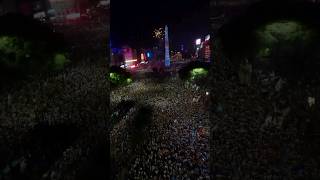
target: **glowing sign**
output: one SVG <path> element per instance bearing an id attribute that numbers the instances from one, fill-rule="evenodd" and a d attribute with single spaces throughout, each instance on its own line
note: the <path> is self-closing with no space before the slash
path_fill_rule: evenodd
<path id="1" fill-rule="evenodd" d="M 196 45 L 200 45 L 201 43 L 201 39 L 197 39 L 196 41 Z"/>

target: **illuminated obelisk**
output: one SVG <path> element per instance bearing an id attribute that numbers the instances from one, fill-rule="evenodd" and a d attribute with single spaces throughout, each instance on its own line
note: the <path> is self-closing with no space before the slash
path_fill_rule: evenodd
<path id="1" fill-rule="evenodd" d="M 168 31 L 168 27 L 166 24 L 165 29 L 165 66 L 168 67 L 170 66 L 170 56 L 169 52 L 170 54 L 169 47 L 169 42 Z"/>

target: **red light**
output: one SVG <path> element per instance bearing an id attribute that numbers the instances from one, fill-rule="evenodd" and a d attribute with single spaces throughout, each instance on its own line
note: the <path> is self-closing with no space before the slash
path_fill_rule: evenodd
<path id="1" fill-rule="evenodd" d="M 135 65 L 131 65 L 130 68 L 135 68 L 137 66 Z"/>

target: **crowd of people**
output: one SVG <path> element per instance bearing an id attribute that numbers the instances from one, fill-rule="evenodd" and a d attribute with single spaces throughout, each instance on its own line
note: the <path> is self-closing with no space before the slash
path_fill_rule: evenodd
<path id="1" fill-rule="evenodd" d="M 32 76 L 16 84 L 1 91 L 0 100 L 0 179 L 90 179 L 93 175 L 96 179 L 107 178 L 108 174 L 105 170 L 108 166 L 108 134 L 109 86 L 106 74 L 108 68 L 107 61 L 109 25 L 107 21 L 94 19 L 86 25 L 80 24 L 73 26 L 67 26 L 53 27 L 64 35 L 72 63 L 65 69 L 55 72 L 49 72 Z M 102 158 L 104 162 L 104 169 L 100 168 Z M 102 18 L 109 15 L 105 14 Z"/>
<path id="2" fill-rule="evenodd" d="M 87 156 L 83 153 L 90 152 L 90 147 L 97 140 L 92 140 L 93 137 L 101 136 L 107 124 L 106 120 L 108 108 L 108 83 L 105 77 L 105 66 L 101 65 L 91 65 L 85 64 L 81 66 L 72 67 L 49 77 L 28 81 L 16 89 L 1 95 L 1 121 L 0 125 L 1 133 L 1 166 L 5 171 L 0 171 L 2 177 L 13 178 L 19 174 L 11 171 L 16 167 L 12 167 L 12 162 L 15 162 L 15 166 L 24 168 L 18 168 L 21 177 L 35 178 L 39 178 L 52 168 L 54 163 L 61 161 L 56 166 L 63 169 L 55 172 L 55 176 L 69 168 L 61 165 L 67 162 L 59 159 L 69 159 L 71 164 Z M 51 154 L 60 143 L 62 144 L 70 137 L 64 137 L 58 140 L 59 134 L 63 133 L 63 128 L 71 126 L 79 134 L 63 151 L 66 157 L 62 158 L 62 154 L 52 157 Z M 77 149 L 73 152 L 77 152 L 80 148 L 82 152 L 76 156 L 72 153 L 68 153 L 70 149 Z M 40 130 L 42 133 L 35 137 L 31 135 Z M 51 161 L 51 158 L 56 158 L 47 166 L 41 166 Z M 51 133 L 46 136 L 46 130 L 55 129 L 47 133 Z M 78 135 L 75 133 L 69 135 L 72 136 Z"/>
<path id="3" fill-rule="evenodd" d="M 131 100 L 136 102 L 136 106 L 132 107 L 120 121 L 111 131 L 111 156 L 114 160 L 115 171 L 115 178 L 148 179 L 191 179 L 196 178 L 205 179 L 209 179 L 209 115 L 205 103 L 208 96 L 205 89 L 193 84 L 187 84 L 173 76 L 161 82 L 157 82 L 150 78 L 142 78 L 134 82 L 130 85 L 111 91 L 111 106 L 116 106 L 119 102 Z M 153 111 L 150 125 L 146 127 L 144 139 L 138 146 L 130 146 L 132 122 L 138 111 L 142 106 L 148 106 L 152 107 Z"/>
<path id="4" fill-rule="evenodd" d="M 279 76 L 273 72 L 254 69 L 253 71 L 251 84 L 241 84 L 237 74 L 238 70 L 232 65 L 231 61 L 226 58 L 220 61 L 220 65 L 215 65 L 212 70 L 211 83 L 212 83 L 211 98 L 212 105 L 210 118 L 211 122 L 210 144 L 211 148 L 210 154 L 211 158 L 210 162 L 212 177 L 214 179 L 232 179 L 236 177 L 239 179 L 317 179 L 320 177 L 319 166 L 319 155 L 316 153 L 319 149 L 319 144 L 317 132 L 319 131 L 318 116 L 318 106 L 315 101 L 319 98 L 318 86 L 312 85 L 306 85 L 310 82 L 298 82 L 294 85 L 283 77 Z"/>

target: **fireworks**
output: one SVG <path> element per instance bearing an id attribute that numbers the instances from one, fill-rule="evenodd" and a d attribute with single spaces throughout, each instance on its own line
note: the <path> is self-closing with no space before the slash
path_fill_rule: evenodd
<path id="1" fill-rule="evenodd" d="M 164 32 L 163 28 L 157 28 L 159 29 L 155 29 L 153 33 L 154 35 L 153 36 L 154 38 L 163 40 L 164 38 Z"/>

